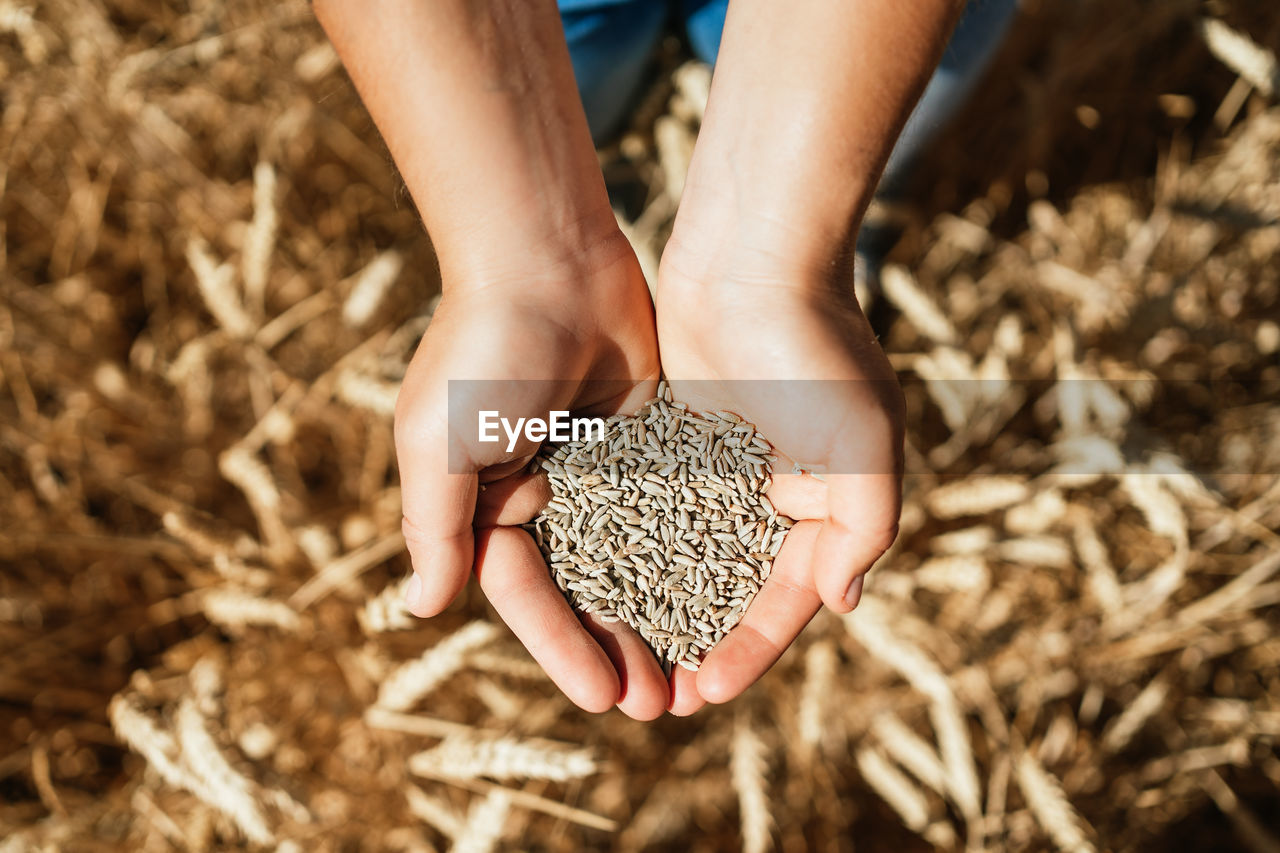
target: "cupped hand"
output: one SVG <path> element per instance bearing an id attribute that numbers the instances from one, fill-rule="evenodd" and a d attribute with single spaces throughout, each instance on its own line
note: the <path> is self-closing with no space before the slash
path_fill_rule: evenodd
<path id="1" fill-rule="evenodd" d="M 480 282 L 454 282 L 441 301 L 406 374 L 397 403 L 395 437 L 402 482 L 403 528 L 416 577 L 409 590 L 410 608 L 418 616 L 433 616 L 447 607 L 465 585 L 473 566 L 481 587 L 495 609 L 569 699 L 588 711 L 604 711 L 615 704 L 632 717 L 651 720 L 668 707 L 668 684 L 653 654 L 631 628 L 575 613 L 555 585 L 535 543 L 519 525 L 532 519 L 549 497 L 544 479 L 526 472 L 539 444 L 521 438 L 510 451 L 505 435 L 493 443 L 479 442 L 477 409 L 495 409 L 506 419 L 545 417 L 554 409 L 601 416 L 634 410 L 655 392 L 659 369 L 652 301 L 635 256 L 620 234 L 592 258 L 519 277 Z"/>
<path id="2" fill-rule="evenodd" d="M 895 540 L 900 509 L 903 442 L 903 403 L 896 377 L 847 283 L 798 271 L 793 275 L 756 273 L 749 277 L 711 273 L 706 265 L 690 265 L 698 274 L 691 277 L 670 247 L 658 280 L 657 321 L 663 368 L 675 396 L 697 411 L 732 410 L 757 425 L 779 456 L 768 497 L 780 512 L 796 519 L 766 581 L 740 623 L 710 652 L 697 673 L 676 669 L 671 684 L 672 713 L 689 714 L 706 702 L 723 703 L 740 694 L 773 665 L 824 603 L 839 614 L 853 610 L 861 594 L 864 574 Z M 794 462 L 819 475 L 790 473 Z"/>

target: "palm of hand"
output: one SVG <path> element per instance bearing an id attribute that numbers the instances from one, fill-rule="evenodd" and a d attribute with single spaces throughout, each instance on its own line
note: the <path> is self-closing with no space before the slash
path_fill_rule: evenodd
<path id="1" fill-rule="evenodd" d="M 672 380 L 673 394 L 696 410 L 732 410 L 758 425 L 780 456 L 769 498 L 779 511 L 800 521 L 791 529 L 770 577 L 741 624 L 711 653 L 696 676 L 680 669 L 673 678 L 673 712 L 690 713 L 705 701 L 726 702 L 751 684 L 776 661 L 824 602 L 839 612 L 847 612 L 860 594 L 862 574 L 893 540 L 899 511 L 902 428 L 901 402 L 894 374 L 853 297 L 830 290 L 815 293 L 741 282 L 704 287 L 664 282 L 658 297 L 658 328 L 664 371 Z M 793 461 L 813 470 L 832 472 L 823 479 L 788 474 Z"/>
<path id="2" fill-rule="evenodd" d="M 545 417 L 551 409 L 603 415 L 634 410 L 655 391 L 659 369 L 651 297 L 633 257 L 595 275 L 590 288 L 545 281 L 497 285 L 444 298 L 407 372 L 397 406 L 396 436 L 403 491 L 404 531 L 419 582 L 411 592 L 411 608 L 420 617 L 438 614 L 457 596 L 473 567 L 481 587 L 501 617 L 571 700 L 587 710 L 602 711 L 617 704 L 631 716 L 649 720 L 667 709 L 668 690 L 662 670 L 639 636 L 623 625 L 575 615 L 555 585 L 532 539 L 519 525 L 531 519 L 546 501 L 546 481 L 524 472 L 538 445 L 523 439 L 509 452 L 505 441 L 479 444 L 474 423 L 479 408 L 499 409 L 505 417 Z"/>
<path id="3" fill-rule="evenodd" d="M 655 329 L 652 305 L 634 257 L 629 256 L 582 289 L 573 283 L 543 281 L 496 285 L 443 300 L 402 384 L 395 433 L 402 475 L 406 538 L 420 583 L 412 608 L 419 616 L 440 613 L 458 593 L 473 567 L 481 587 L 503 619 L 572 702 L 597 712 L 616 704 L 632 717 L 649 720 L 668 708 L 679 715 L 735 697 L 773 664 L 824 602 L 843 613 L 851 584 L 892 541 L 899 507 L 901 415 L 893 374 L 854 300 L 829 292 L 823 297 L 758 284 L 699 288 L 663 282 Z M 668 683 L 647 645 L 629 627 L 574 613 L 555 587 L 536 545 L 521 527 L 546 503 L 546 483 L 524 472 L 538 445 L 522 440 L 515 448 L 475 442 L 474 415 L 484 394 L 450 398 L 450 378 L 495 381 L 504 416 L 542 417 L 557 408 L 598 415 L 632 411 L 653 393 L 658 375 L 659 344 L 663 371 L 673 378 L 673 393 L 696 410 L 732 409 L 757 424 L 784 458 L 838 473 L 824 481 L 778 473 L 768 496 L 781 512 L 798 519 L 774 565 L 774 572 L 740 625 L 712 652 L 697 675 L 677 667 Z"/>

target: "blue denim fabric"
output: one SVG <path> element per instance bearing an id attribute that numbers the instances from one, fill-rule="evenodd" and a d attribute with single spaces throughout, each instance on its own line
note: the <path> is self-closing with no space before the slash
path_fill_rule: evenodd
<path id="1" fill-rule="evenodd" d="M 558 0 L 579 89 L 593 135 L 600 142 L 618 129 L 642 84 L 645 65 L 662 32 L 669 15 L 682 22 L 695 55 L 713 65 L 718 52 L 728 0 Z M 923 150 L 934 133 L 952 116 L 977 82 L 1012 20 L 1018 0 L 970 0 L 936 71 L 909 120 L 893 152 L 880 187 L 881 195 L 893 195 L 915 157 Z"/>
<path id="2" fill-rule="evenodd" d="M 662 33 L 668 10 L 666 3 L 653 0 L 559 0 L 561 17 L 571 56 L 576 81 L 592 134 L 597 142 L 603 141 L 621 125 L 644 81 L 644 71 L 654 47 Z"/>

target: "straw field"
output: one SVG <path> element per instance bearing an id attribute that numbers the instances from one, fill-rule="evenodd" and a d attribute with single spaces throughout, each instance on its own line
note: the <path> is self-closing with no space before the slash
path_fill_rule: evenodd
<path id="1" fill-rule="evenodd" d="M 439 290 L 429 243 L 379 138 L 305 3 L 0 0 L 0 850 L 782 850 L 1280 850 L 1280 533 L 1280 39 L 1280 10 L 1249 1 L 1031 0 L 971 106 L 919 167 L 920 192 L 909 208 L 875 211 L 904 225 L 871 316 L 904 380 L 910 412 L 903 533 L 851 617 L 822 613 L 775 669 L 735 703 L 649 724 L 579 712 L 560 696 L 473 589 L 436 620 L 416 621 L 398 603 L 406 572 L 390 417 L 398 382 Z M 669 229 L 709 78 L 667 44 L 630 133 L 601 154 L 626 228 L 650 269 Z"/>

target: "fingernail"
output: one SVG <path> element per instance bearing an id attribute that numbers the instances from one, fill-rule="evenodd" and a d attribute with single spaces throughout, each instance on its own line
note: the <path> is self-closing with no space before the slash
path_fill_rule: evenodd
<path id="1" fill-rule="evenodd" d="M 420 576 L 415 573 L 409 583 L 405 591 L 405 602 L 409 607 L 413 607 L 417 605 L 422 592 L 422 582 Z"/>
<path id="2" fill-rule="evenodd" d="M 851 583 L 847 589 L 844 598 L 845 603 L 851 608 L 856 608 L 860 600 L 863 589 L 865 575 L 858 575 Z"/>

